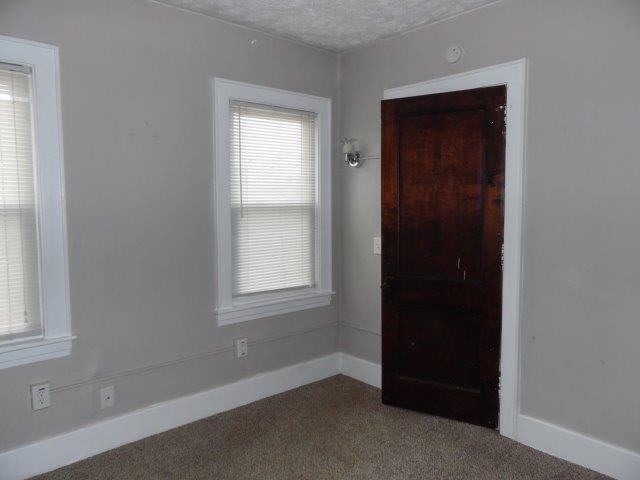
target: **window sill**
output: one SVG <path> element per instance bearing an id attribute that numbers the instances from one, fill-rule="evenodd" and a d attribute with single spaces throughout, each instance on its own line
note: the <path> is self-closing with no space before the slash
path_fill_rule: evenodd
<path id="1" fill-rule="evenodd" d="M 33 340 L 28 340 L 20 343 L 0 345 L 0 369 L 6 368 L 67 356 L 71 353 L 72 341 L 77 337 L 73 336 L 65 336 L 63 337 Z"/>
<path id="2" fill-rule="evenodd" d="M 227 307 L 220 308 L 215 311 L 218 325 L 223 326 L 277 315 L 287 313 L 326 306 L 331 303 L 331 297 L 334 292 L 314 292 L 314 293 L 290 297 L 286 297 L 242 303 Z"/>

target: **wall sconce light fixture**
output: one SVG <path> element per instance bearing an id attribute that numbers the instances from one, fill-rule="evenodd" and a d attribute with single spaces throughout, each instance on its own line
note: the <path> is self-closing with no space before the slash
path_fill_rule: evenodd
<path id="1" fill-rule="evenodd" d="M 344 138 L 341 142 L 343 145 L 342 149 L 344 156 L 344 160 L 347 165 L 351 167 L 359 167 L 362 163 L 362 158 L 360 152 L 358 151 L 359 145 L 356 139 L 350 138 Z"/>

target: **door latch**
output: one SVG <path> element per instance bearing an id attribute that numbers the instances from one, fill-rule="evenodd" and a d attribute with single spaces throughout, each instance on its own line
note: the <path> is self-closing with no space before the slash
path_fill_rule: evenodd
<path id="1" fill-rule="evenodd" d="M 389 300 L 392 298 L 395 279 L 394 277 L 386 277 L 383 281 L 381 285 L 381 295 L 384 300 Z"/>

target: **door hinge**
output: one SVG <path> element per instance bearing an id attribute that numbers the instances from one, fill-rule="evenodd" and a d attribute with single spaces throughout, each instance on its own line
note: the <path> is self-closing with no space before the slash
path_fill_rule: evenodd
<path id="1" fill-rule="evenodd" d="M 504 115 L 504 120 L 506 124 L 508 112 L 508 107 L 506 104 L 498 107 L 497 109 L 502 111 Z"/>
<path id="2" fill-rule="evenodd" d="M 501 246 L 501 251 L 500 264 L 502 271 L 504 267 L 504 243 L 502 243 Z"/>

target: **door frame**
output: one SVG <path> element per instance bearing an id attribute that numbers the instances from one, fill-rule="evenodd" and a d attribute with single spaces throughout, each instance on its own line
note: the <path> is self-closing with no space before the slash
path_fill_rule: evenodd
<path id="1" fill-rule="evenodd" d="M 517 419 L 520 403 L 520 304 L 522 277 L 522 240 L 524 186 L 523 182 L 525 169 L 524 161 L 525 141 L 527 58 L 519 60 L 408 85 L 384 90 L 384 100 L 465 90 L 506 84 L 507 90 L 505 168 L 505 197 L 502 308 L 501 350 L 500 355 L 499 428 L 500 434 L 516 440 Z"/>

